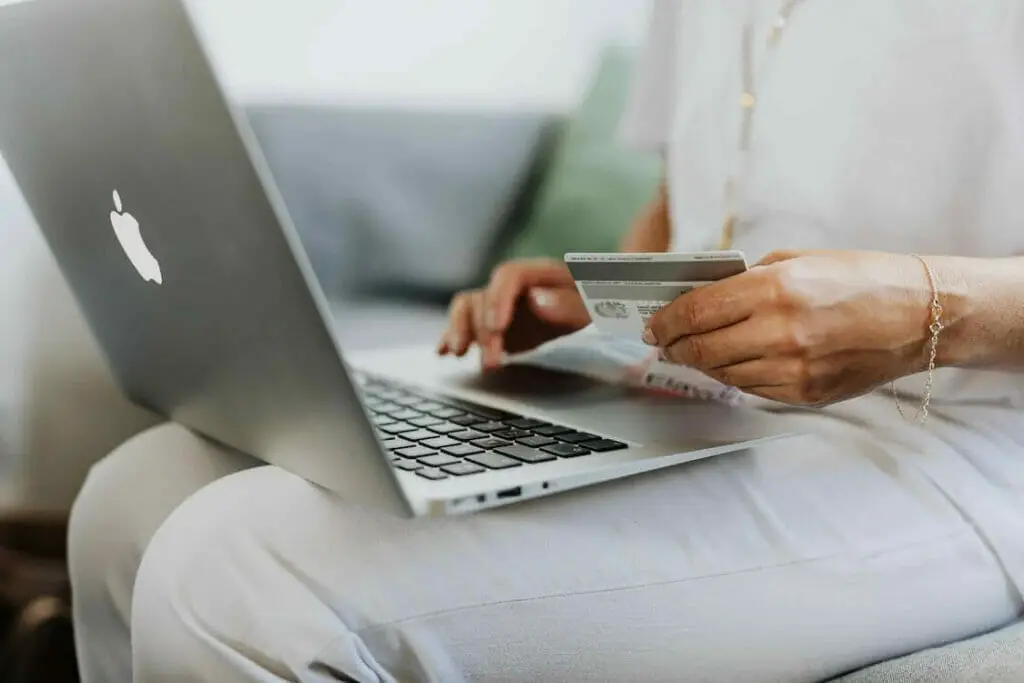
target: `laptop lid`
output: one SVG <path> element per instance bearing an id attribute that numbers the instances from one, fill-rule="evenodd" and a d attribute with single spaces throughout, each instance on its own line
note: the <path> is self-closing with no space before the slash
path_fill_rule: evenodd
<path id="1" fill-rule="evenodd" d="M 291 470 L 352 500 L 408 513 L 408 505 L 384 457 L 347 372 L 330 324 L 327 305 L 247 125 L 226 102 L 186 8 L 179 0 L 36 0 L 0 7 L 0 149 L 124 391 L 137 402 L 221 442 Z"/>

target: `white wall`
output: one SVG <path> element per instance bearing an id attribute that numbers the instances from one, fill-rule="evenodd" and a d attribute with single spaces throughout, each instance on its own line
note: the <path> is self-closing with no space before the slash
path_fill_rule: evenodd
<path id="1" fill-rule="evenodd" d="M 632 44 L 643 38 L 650 0 L 190 0 L 234 95 L 247 100 L 281 96 L 379 103 L 419 103 L 494 107 L 519 106 L 556 110 L 570 109 L 583 91 L 601 47 L 609 43 Z"/>

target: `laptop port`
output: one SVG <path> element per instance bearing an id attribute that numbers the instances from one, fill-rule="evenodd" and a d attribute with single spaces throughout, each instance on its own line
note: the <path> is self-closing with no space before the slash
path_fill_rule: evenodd
<path id="1" fill-rule="evenodd" d="M 498 500 L 504 499 L 517 498 L 522 495 L 522 487 L 516 487 L 514 488 L 508 489 L 498 492 L 496 496 Z"/>

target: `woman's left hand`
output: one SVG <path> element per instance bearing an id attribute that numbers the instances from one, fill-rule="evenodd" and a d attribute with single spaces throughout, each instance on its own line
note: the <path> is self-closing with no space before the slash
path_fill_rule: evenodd
<path id="1" fill-rule="evenodd" d="M 923 370 L 930 323 L 931 284 L 922 263 L 916 258 L 875 252 L 776 252 L 744 274 L 694 289 L 651 318 L 645 341 L 660 348 L 666 360 L 696 368 L 712 378 L 751 394 L 794 405 L 824 405 L 861 395 L 889 381 Z"/>

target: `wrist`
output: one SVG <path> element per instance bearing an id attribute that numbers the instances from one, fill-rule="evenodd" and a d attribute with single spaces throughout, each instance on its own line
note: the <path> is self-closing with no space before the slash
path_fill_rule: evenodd
<path id="1" fill-rule="evenodd" d="M 983 262 L 972 259 L 949 257 L 937 257 L 929 260 L 935 274 L 937 291 L 942 310 L 942 330 L 939 337 L 937 367 L 967 367 L 979 364 L 987 353 L 986 348 L 988 344 L 983 335 L 978 334 L 978 321 L 982 317 L 988 298 L 985 273 L 978 271 Z"/>

